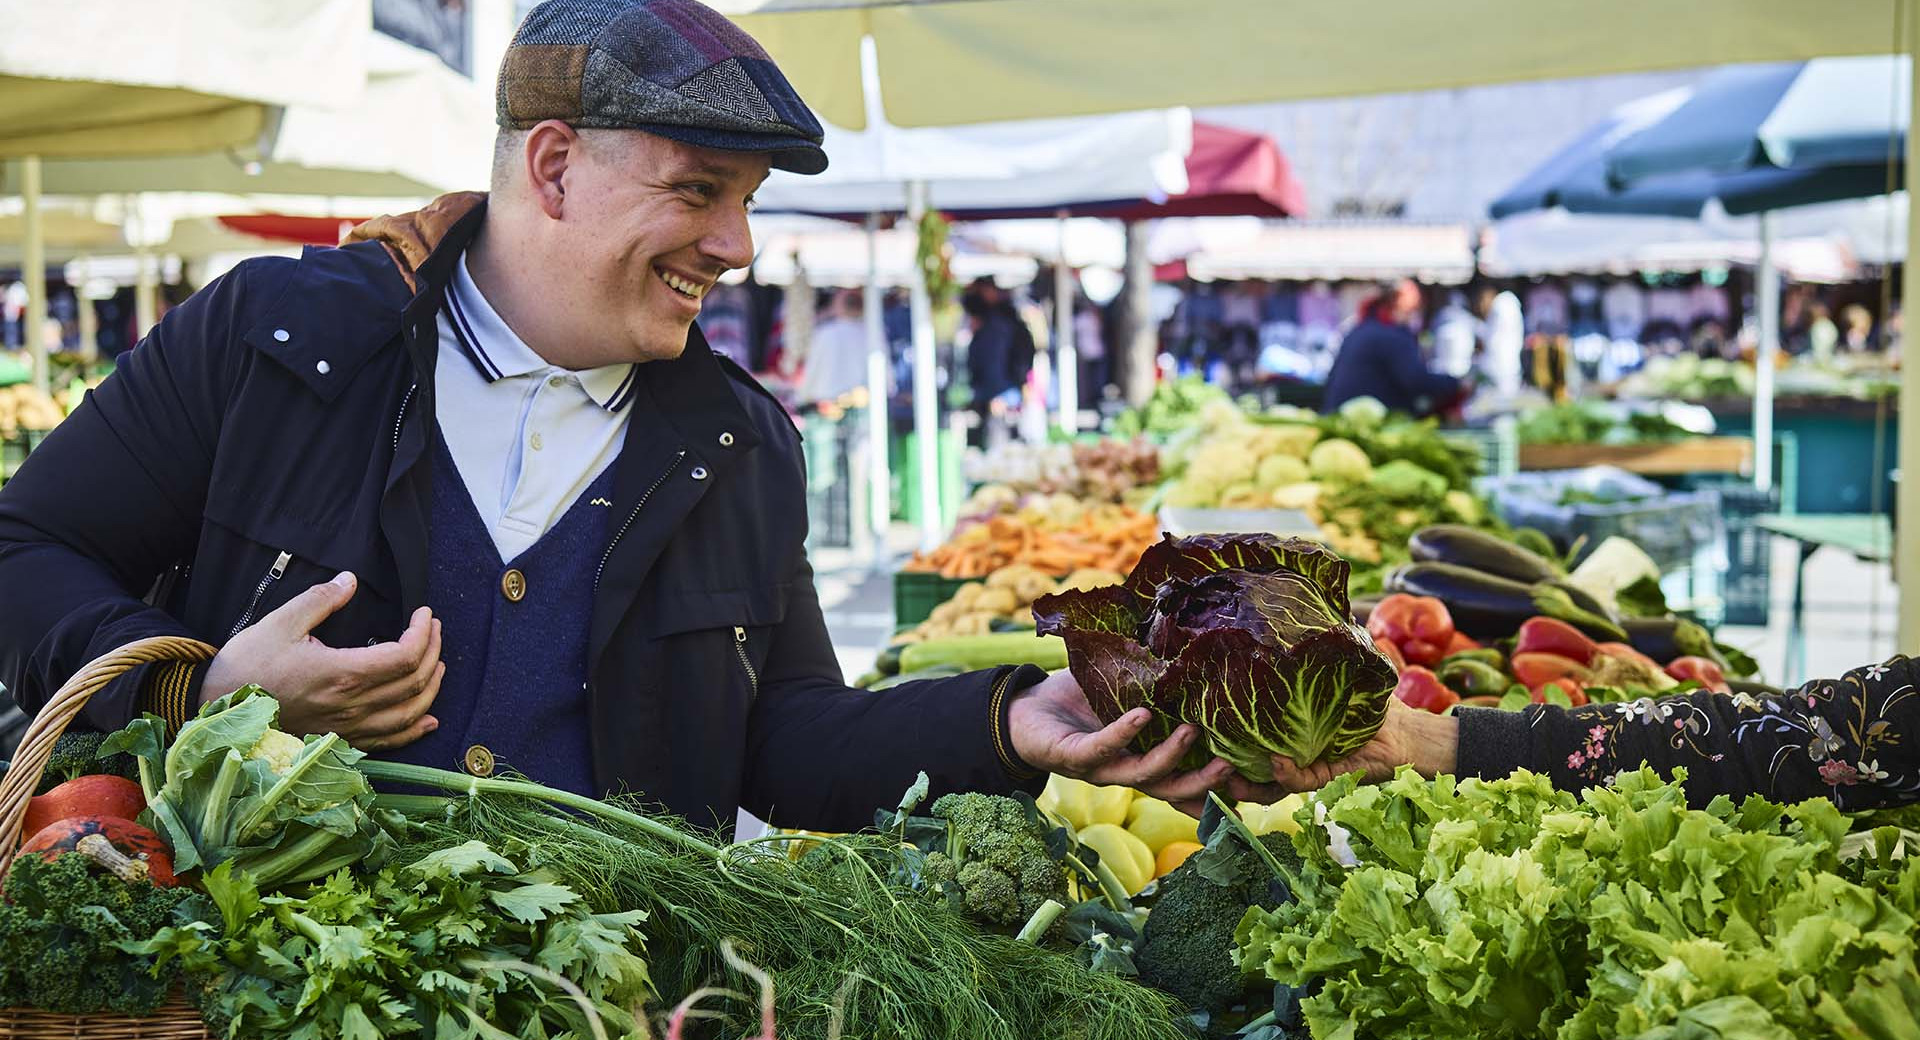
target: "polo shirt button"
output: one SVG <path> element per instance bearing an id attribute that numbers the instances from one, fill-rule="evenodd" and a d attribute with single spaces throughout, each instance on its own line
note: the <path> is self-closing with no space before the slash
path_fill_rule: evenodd
<path id="1" fill-rule="evenodd" d="M 735 441 L 734 435 L 730 432 L 722 432 L 718 438 L 719 444 L 724 447 L 730 447 L 734 445 Z"/>
<path id="2" fill-rule="evenodd" d="M 508 601 L 517 603 L 523 599 L 527 591 L 527 583 L 523 572 L 517 569 L 508 569 L 504 574 L 501 581 L 501 586 L 503 594 Z"/>
<path id="3" fill-rule="evenodd" d="M 483 745 L 477 744 L 469 747 L 463 757 L 463 765 L 467 772 L 477 777 L 489 777 L 494 773 L 495 759 L 493 753 Z"/>
<path id="4" fill-rule="evenodd" d="M 698 480 L 706 480 L 709 474 L 708 470 L 702 466 L 697 466 L 692 469 L 690 474 L 693 479 Z"/>
<path id="5" fill-rule="evenodd" d="M 277 342 L 285 343 L 289 341 L 290 337 L 290 333 L 285 328 L 279 328 L 272 331 L 272 338 Z"/>

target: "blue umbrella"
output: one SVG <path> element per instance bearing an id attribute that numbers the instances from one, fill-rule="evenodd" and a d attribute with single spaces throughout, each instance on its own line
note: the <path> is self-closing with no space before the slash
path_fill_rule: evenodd
<path id="1" fill-rule="evenodd" d="M 1911 61 L 1907 56 L 1869 56 L 1729 67 L 1710 74 L 1695 86 L 1690 97 L 1663 118 L 1628 135 L 1607 151 L 1608 173 L 1618 187 L 1689 170 L 1731 175 L 1754 170 L 1800 170 L 1878 168 L 1883 179 L 1867 194 L 1884 194 L 1886 166 L 1903 156 L 1910 113 Z"/>
<path id="2" fill-rule="evenodd" d="M 1769 165 L 1741 168 L 1691 168 L 1642 177 L 1623 186 L 1609 174 L 1627 143 L 1644 141 L 1688 112 L 1699 93 L 1683 88 L 1625 104 L 1520 180 L 1489 207 L 1495 219 L 1533 210 L 1557 208 L 1583 213 L 1699 218 L 1710 201 L 1717 200 L 1729 215 L 1743 215 L 1802 205 L 1883 194 L 1890 190 L 1885 162 L 1853 162 L 1840 165 L 1781 168 Z"/>

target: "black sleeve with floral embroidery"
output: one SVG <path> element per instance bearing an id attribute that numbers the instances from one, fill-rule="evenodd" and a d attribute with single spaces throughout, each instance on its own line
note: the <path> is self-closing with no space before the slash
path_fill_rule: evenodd
<path id="1" fill-rule="evenodd" d="M 1920 662 L 1900 655 L 1882 664 L 1853 669 L 1840 679 L 1815 681 L 1780 696 L 1723 695 L 1704 692 L 1574 708 L 1534 705 L 1521 712 L 1461 708 L 1457 773 L 1463 776 L 1504 776 L 1518 767 L 1551 776 L 1555 785 L 1572 790 L 1601 783 L 1617 772 L 1649 765 L 1663 772 L 1684 766 L 1689 800 L 1698 806 L 1723 793 L 1737 799 L 1753 793 L 1784 803 L 1826 796 L 1844 810 L 1864 810 L 1920 802 Z"/>

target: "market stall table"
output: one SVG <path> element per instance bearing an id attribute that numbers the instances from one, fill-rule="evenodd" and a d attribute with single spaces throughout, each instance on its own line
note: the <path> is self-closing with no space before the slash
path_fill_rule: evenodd
<path id="1" fill-rule="evenodd" d="M 1805 665 L 1804 626 L 1805 567 L 1810 557 L 1821 548 L 1839 548 L 1866 562 L 1890 562 L 1892 558 L 1893 533 L 1890 519 L 1881 515 L 1837 514 L 1772 514 L 1758 517 L 1757 526 L 1771 533 L 1798 542 L 1799 550 L 1782 682 L 1790 682 L 1802 677 Z"/>

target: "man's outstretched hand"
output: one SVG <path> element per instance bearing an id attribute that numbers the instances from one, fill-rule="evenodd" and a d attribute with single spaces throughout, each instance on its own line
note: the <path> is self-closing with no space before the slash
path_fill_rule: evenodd
<path id="1" fill-rule="evenodd" d="M 1198 815 L 1209 791 L 1224 790 L 1230 799 L 1244 797 L 1254 790 L 1226 760 L 1215 758 L 1198 770 L 1181 772 L 1177 765 L 1201 736 L 1195 726 L 1181 725 L 1169 738 L 1145 753 L 1136 752 L 1129 746 L 1153 716 L 1149 709 L 1136 709 L 1109 725 L 1103 725 L 1069 672 L 1062 670 L 1015 696 L 1009 710 L 1010 734 L 1017 756 L 1032 768 L 1096 784 L 1129 786 Z"/>

